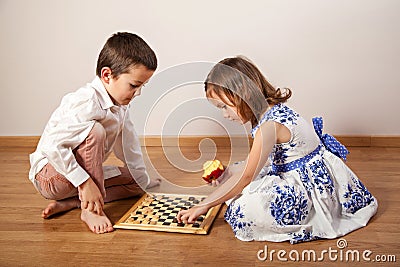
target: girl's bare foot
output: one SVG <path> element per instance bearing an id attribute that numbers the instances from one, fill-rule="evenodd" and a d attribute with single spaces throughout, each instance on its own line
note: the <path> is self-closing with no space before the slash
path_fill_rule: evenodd
<path id="1" fill-rule="evenodd" d="M 64 200 L 58 201 L 54 201 L 48 204 L 48 205 L 42 212 L 42 218 L 47 219 L 53 215 L 54 215 L 61 212 L 68 211 L 75 208 L 79 208 L 80 204 L 80 202 L 78 198 L 70 198 Z"/>
<path id="2" fill-rule="evenodd" d="M 86 209 L 82 209 L 81 216 L 81 220 L 84 221 L 92 232 L 99 234 L 110 232 L 111 232 L 115 229 L 112 226 L 111 222 L 108 218 L 104 213 L 103 211 L 101 215 L 100 215 L 93 213 Z"/>
<path id="3" fill-rule="evenodd" d="M 153 179 L 150 178 L 150 182 L 148 186 L 145 188 L 147 189 L 160 185 L 161 181 L 161 178 L 157 177 L 159 178 Z"/>

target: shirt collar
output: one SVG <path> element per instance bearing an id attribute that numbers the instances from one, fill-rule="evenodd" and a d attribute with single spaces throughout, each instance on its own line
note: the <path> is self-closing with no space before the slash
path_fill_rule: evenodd
<path id="1" fill-rule="evenodd" d="M 113 102 L 103 84 L 101 80 L 97 75 L 90 85 L 97 91 L 99 97 L 99 101 L 102 108 L 105 109 L 109 109 L 114 106 L 115 106 Z"/>

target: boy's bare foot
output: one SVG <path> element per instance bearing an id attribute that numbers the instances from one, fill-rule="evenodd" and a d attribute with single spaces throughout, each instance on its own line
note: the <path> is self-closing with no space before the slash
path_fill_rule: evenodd
<path id="1" fill-rule="evenodd" d="M 103 211 L 101 215 L 100 215 L 93 213 L 86 209 L 82 209 L 81 216 L 81 220 L 85 222 L 88 226 L 91 231 L 95 233 L 100 234 L 110 232 L 112 232 L 114 229 L 111 222 L 108 218 L 104 213 Z"/>
<path id="2" fill-rule="evenodd" d="M 61 212 L 68 211 L 75 208 L 79 208 L 80 204 L 80 202 L 78 198 L 69 198 L 71 199 L 67 199 L 59 201 L 54 201 L 48 204 L 48 205 L 42 212 L 42 218 L 47 219 L 53 215 L 54 215 Z"/>
<path id="3" fill-rule="evenodd" d="M 145 188 L 147 189 L 160 185 L 161 181 L 161 178 L 157 177 L 159 178 L 154 179 L 150 178 L 150 182 L 148 186 Z"/>

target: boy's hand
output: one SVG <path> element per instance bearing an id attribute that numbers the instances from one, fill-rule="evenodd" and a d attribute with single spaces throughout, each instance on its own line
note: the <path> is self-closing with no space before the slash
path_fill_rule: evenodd
<path id="1" fill-rule="evenodd" d="M 81 208 L 83 209 L 87 209 L 92 212 L 94 212 L 100 215 L 102 212 L 104 206 L 104 202 L 103 197 L 100 191 L 97 186 L 92 179 L 93 178 L 90 178 L 87 180 L 78 187 L 79 194 L 79 198 L 81 202 Z"/>

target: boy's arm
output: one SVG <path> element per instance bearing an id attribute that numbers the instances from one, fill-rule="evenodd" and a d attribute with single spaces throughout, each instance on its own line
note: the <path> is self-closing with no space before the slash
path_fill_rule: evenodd
<path id="1" fill-rule="evenodd" d="M 87 209 L 92 212 L 95 212 L 100 215 L 104 206 L 104 200 L 102 195 L 98 187 L 93 180 L 89 177 L 86 181 L 79 185 L 79 198 L 81 202 L 81 208 L 83 209 Z"/>
<path id="2" fill-rule="evenodd" d="M 75 97 L 73 103 L 67 96 L 60 107 L 56 112 L 54 120 L 50 119 L 49 124 L 45 131 L 45 139 L 41 148 L 41 152 L 47 159 L 50 164 L 61 174 L 67 178 L 74 186 L 78 188 L 82 208 L 100 214 L 104 205 L 103 197 L 99 189 L 90 176 L 78 163 L 73 152 L 73 150 L 81 144 L 88 136 L 95 123 L 103 118 L 103 111 L 93 99 L 88 99 L 84 97 L 79 98 Z"/>
<path id="3" fill-rule="evenodd" d="M 129 111 L 128 111 L 124 122 L 124 126 L 122 130 L 118 136 L 113 150 L 117 158 L 124 162 L 124 163 L 129 170 L 131 174 L 140 187 L 144 189 L 149 185 L 150 181 L 143 158 L 140 142 L 137 134 L 135 130 L 132 122 L 129 116 Z"/>
<path id="4" fill-rule="evenodd" d="M 96 120 L 101 119 L 101 111 L 97 105 L 92 100 L 82 99 L 73 103 L 66 98 L 65 102 L 55 115 L 58 119 L 50 119 L 48 127 L 46 127 L 43 141 L 40 148 L 40 152 L 46 157 L 48 161 L 58 172 L 64 176 L 76 187 L 86 181 L 90 176 L 78 163 L 73 152 L 73 150 L 83 142 L 91 130 Z"/>

